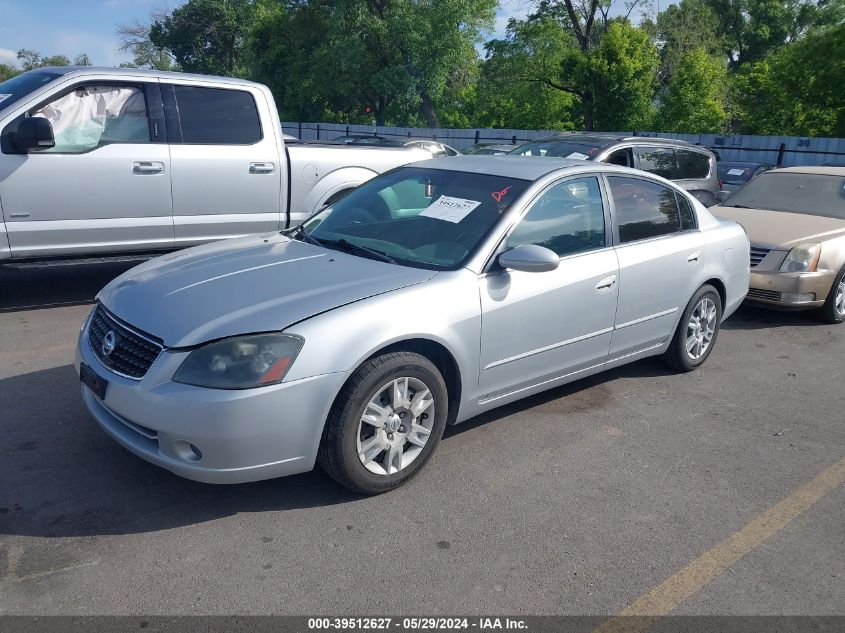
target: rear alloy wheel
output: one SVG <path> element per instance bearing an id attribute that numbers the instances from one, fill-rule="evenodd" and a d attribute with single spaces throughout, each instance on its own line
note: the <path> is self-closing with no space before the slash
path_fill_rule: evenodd
<path id="1" fill-rule="evenodd" d="M 341 391 L 326 422 L 318 457 L 319 464 L 332 478 L 352 490 L 366 494 L 377 494 L 397 488 L 415 475 L 425 464 L 435 449 L 445 428 L 448 406 L 447 387 L 437 367 L 427 358 L 411 352 L 392 352 L 370 359 L 355 372 Z"/>
<path id="2" fill-rule="evenodd" d="M 711 285 L 704 285 L 695 294 L 688 304 L 679 322 L 671 344 L 664 356 L 665 360 L 675 369 L 686 372 L 694 370 L 704 362 L 711 352 L 719 331 L 722 314 L 722 307 L 720 295 Z"/>
<path id="3" fill-rule="evenodd" d="M 821 318 L 830 323 L 837 324 L 845 321 L 845 268 L 844 266 L 835 279 L 824 305 L 820 311 Z"/>

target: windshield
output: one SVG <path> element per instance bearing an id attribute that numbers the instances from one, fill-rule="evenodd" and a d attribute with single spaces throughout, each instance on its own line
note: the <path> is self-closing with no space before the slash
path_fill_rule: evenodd
<path id="1" fill-rule="evenodd" d="M 588 160 L 602 147 L 593 143 L 583 143 L 557 140 L 552 138 L 551 140 L 542 140 L 528 143 L 517 148 L 509 153 L 513 155 L 530 156 L 538 156 L 559 157 L 586 160 Z"/>
<path id="2" fill-rule="evenodd" d="M 61 76 L 61 73 L 42 71 L 31 71 L 19 75 L 0 83 L 0 109 L 4 108 L 13 104 L 31 92 L 43 86 L 53 80 Z"/>
<path id="3" fill-rule="evenodd" d="M 728 163 L 724 164 L 719 163 L 717 167 L 719 180 L 724 183 L 731 184 L 743 184 L 751 179 L 754 171 L 754 166 L 746 166 Z"/>
<path id="4" fill-rule="evenodd" d="M 366 256 L 358 246 L 377 251 L 400 264 L 423 268 L 452 269 L 459 267 L 474 250 L 502 215 L 529 185 L 528 181 L 499 176 L 412 167 L 402 167 L 370 180 L 305 222 L 303 228 L 307 241 L 315 238 L 328 247 L 345 250 Z"/>
<path id="5" fill-rule="evenodd" d="M 773 171 L 759 175 L 727 199 L 722 206 L 731 207 L 741 207 L 790 212 L 845 219 L 845 176 L 781 172 Z"/>

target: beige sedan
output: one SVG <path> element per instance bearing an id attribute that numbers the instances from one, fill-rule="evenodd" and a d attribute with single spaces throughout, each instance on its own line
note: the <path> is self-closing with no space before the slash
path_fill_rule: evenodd
<path id="1" fill-rule="evenodd" d="M 748 301 L 773 307 L 796 309 L 816 309 L 825 320 L 836 324 L 845 320 L 845 187 L 845 167 L 794 167 L 775 170 L 760 175 L 711 210 L 715 215 L 736 221 L 745 228 L 751 243 L 751 271 Z"/>

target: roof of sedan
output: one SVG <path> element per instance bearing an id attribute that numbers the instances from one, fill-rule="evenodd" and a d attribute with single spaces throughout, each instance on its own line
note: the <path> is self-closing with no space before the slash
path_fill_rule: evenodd
<path id="1" fill-rule="evenodd" d="M 449 157 L 436 158 L 413 163 L 413 167 L 418 167 L 493 175 L 533 181 L 559 169 L 578 167 L 587 167 L 604 170 L 614 166 L 598 163 L 590 163 L 586 161 L 562 158 L 500 155 L 462 155 Z"/>

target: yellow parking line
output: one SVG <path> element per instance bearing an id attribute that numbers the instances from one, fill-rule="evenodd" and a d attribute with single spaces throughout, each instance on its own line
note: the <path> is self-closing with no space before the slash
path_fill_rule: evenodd
<path id="1" fill-rule="evenodd" d="M 617 615 L 596 628 L 594 633 L 633 633 L 646 630 L 659 617 L 669 613 L 736 562 L 772 536 L 808 509 L 825 495 L 845 481 L 845 457 L 828 468 L 808 483 L 763 513 L 658 586 L 631 603 Z"/>

